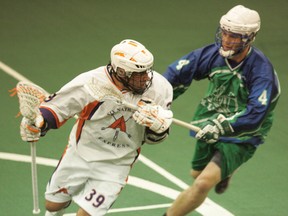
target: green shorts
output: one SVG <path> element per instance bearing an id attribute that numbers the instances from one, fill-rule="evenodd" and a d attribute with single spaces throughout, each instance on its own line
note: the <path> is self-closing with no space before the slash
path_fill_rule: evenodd
<path id="1" fill-rule="evenodd" d="M 198 140 L 196 144 L 194 156 L 192 162 L 192 169 L 199 171 L 203 170 L 213 157 L 216 151 L 219 151 L 221 155 L 221 178 L 224 179 L 234 172 L 238 168 L 244 163 L 250 159 L 254 154 L 257 148 L 250 144 L 243 144 L 245 143 L 239 144 L 231 143 L 219 142 L 212 144 L 208 144 L 205 142 Z"/>

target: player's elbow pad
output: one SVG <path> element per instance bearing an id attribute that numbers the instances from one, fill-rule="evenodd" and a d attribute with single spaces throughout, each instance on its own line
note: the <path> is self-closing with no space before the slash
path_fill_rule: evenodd
<path id="1" fill-rule="evenodd" d="M 169 133 L 169 128 L 165 131 L 161 133 L 156 133 L 148 128 L 146 128 L 145 139 L 145 143 L 148 144 L 157 144 L 163 141 L 168 137 Z"/>

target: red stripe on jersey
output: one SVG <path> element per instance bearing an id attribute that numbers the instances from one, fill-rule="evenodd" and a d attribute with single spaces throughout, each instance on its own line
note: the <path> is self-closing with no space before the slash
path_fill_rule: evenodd
<path id="1" fill-rule="evenodd" d="M 85 119 L 78 119 L 78 123 L 76 133 L 76 142 L 77 144 L 80 139 L 82 131 L 85 121 Z"/>
<path id="2" fill-rule="evenodd" d="M 76 132 L 76 142 L 77 144 L 80 139 L 83 127 L 84 127 L 85 121 L 91 119 L 91 118 L 96 111 L 102 103 L 98 101 L 95 101 L 85 106 L 79 116 L 78 120 L 78 124 Z"/>
<path id="3" fill-rule="evenodd" d="M 133 162 L 131 163 L 130 168 L 131 170 L 134 164 L 138 158 L 141 152 L 141 148 L 140 146 L 137 150 L 137 155 L 135 157 Z M 127 176 L 125 180 L 127 183 L 128 181 L 129 176 Z"/>
<path id="4" fill-rule="evenodd" d="M 130 166 L 132 168 L 134 164 L 138 158 L 141 152 L 141 148 L 140 146 L 137 150 L 137 155 L 136 155 L 134 160 Z"/>
<path id="5" fill-rule="evenodd" d="M 92 116 L 98 108 L 100 106 L 101 102 L 97 101 L 95 101 L 85 106 L 80 114 L 79 118 L 86 120 L 91 118 Z"/>

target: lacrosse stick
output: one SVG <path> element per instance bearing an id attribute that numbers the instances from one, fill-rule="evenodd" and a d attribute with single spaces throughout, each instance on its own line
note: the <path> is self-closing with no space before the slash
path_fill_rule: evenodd
<path id="1" fill-rule="evenodd" d="M 113 85 L 105 85 L 95 78 L 93 78 L 84 86 L 91 95 L 93 97 L 98 101 L 111 100 L 117 103 L 125 106 L 134 110 L 138 110 L 138 105 L 132 104 L 124 100 L 123 97 L 122 93 Z M 193 131 L 197 133 L 201 129 L 198 127 L 178 119 L 173 118 L 172 121 L 175 124 L 184 127 Z"/>
<path id="2" fill-rule="evenodd" d="M 33 122 L 35 122 L 36 118 L 40 115 L 39 106 L 40 104 L 44 99 L 48 93 L 40 87 L 34 84 L 28 82 L 24 82 L 22 81 L 17 84 L 16 89 L 17 94 L 19 99 L 20 111 L 22 115 L 22 116 L 27 118 Z M 31 167 L 32 181 L 33 203 L 33 214 L 39 214 L 40 212 L 39 206 L 38 189 L 37 175 L 36 152 L 36 142 L 30 142 L 31 158 Z"/>

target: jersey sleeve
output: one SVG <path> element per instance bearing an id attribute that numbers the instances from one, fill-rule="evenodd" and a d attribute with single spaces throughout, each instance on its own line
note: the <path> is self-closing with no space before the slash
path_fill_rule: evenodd
<path id="1" fill-rule="evenodd" d="M 280 84 L 277 75 L 272 66 L 268 66 L 264 64 L 251 72 L 251 76 L 247 83 L 249 95 L 246 108 L 240 112 L 230 118 L 229 120 L 236 134 L 242 134 L 257 133 L 258 130 L 264 130 L 262 129 L 270 130 L 266 127 L 272 127 L 272 122 L 270 118 L 272 118 L 273 111 L 280 95 Z"/>
<path id="2" fill-rule="evenodd" d="M 162 75 L 170 82 L 173 87 L 173 99 L 175 99 L 186 91 L 191 84 L 193 80 L 200 80 L 208 77 L 210 63 L 208 62 L 212 61 L 215 55 L 218 51 L 216 46 L 212 43 L 211 45 L 195 50 L 182 57 L 174 62 L 168 66 L 167 70 Z"/>
<path id="3" fill-rule="evenodd" d="M 171 85 L 162 75 L 157 72 L 154 71 L 153 75 L 153 79 L 151 87 L 143 94 L 142 98 L 144 98 L 146 97 L 151 99 L 158 105 L 167 110 L 168 109 L 170 109 L 170 106 L 172 102 L 173 94 L 173 90 Z"/>
<path id="4" fill-rule="evenodd" d="M 80 113 L 87 104 L 93 100 L 93 99 L 84 87 L 85 77 L 84 75 L 79 75 L 71 81 L 65 85 L 57 92 L 49 97 L 45 102 L 40 105 L 40 110 L 44 118 L 48 123 L 49 127 L 54 129 L 58 128 L 62 125 L 69 119 Z"/>
<path id="5" fill-rule="evenodd" d="M 153 82 L 152 86 L 148 90 L 143 96 L 151 99 L 157 104 L 164 108 L 162 109 L 170 110 L 171 102 L 172 104 L 173 94 L 173 90 L 171 84 L 160 74 L 156 72 L 154 72 Z M 169 129 L 160 134 L 154 132 L 148 128 L 146 128 L 145 133 L 144 142 L 150 144 L 154 144 L 159 143 L 163 141 L 168 137 L 169 133 Z"/>

